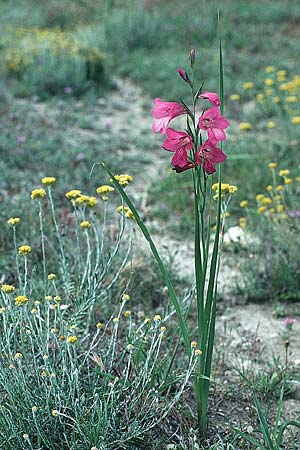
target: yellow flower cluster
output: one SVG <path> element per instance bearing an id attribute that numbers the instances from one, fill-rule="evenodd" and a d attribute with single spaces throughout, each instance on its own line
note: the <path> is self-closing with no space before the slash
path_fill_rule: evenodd
<path id="1" fill-rule="evenodd" d="M 122 215 L 126 218 L 134 220 L 134 215 L 130 208 L 122 206 L 118 206 L 116 210 L 118 213 Z"/>
<path id="2" fill-rule="evenodd" d="M 249 122 L 241 122 L 239 126 L 241 132 L 242 131 L 248 131 L 252 129 L 253 127 L 251 123 Z"/>
<path id="3" fill-rule="evenodd" d="M 97 199 L 94 197 L 93 196 L 81 195 L 75 199 L 75 204 L 79 206 L 84 206 L 93 207 L 97 205 Z"/>
<path id="4" fill-rule="evenodd" d="M 51 185 L 55 183 L 56 182 L 56 178 L 54 177 L 45 177 L 41 180 L 42 184 L 47 185 Z"/>
<path id="5" fill-rule="evenodd" d="M 93 196 L 89 196 L 82 194 L 81 190 L 77 190 L 75 189 L 76 190 L 71 190 L 66 193 L 65 196 L 74 203 L 72 203 L 78 206 L 82 206 L 93 207 L 97 205 L 97 199 Z"/>
<path id="6" fill-rule="evenodd" d="M 91 227 L 91 223 L 88 221 L 83 221 L 80 223 L 80 227 L 84 229 L 87 229 Z"/>
<path id="7" fill-rule="evenodd" d="M 101 185 L 103 186 L 99 186 L 96 190 L 96 191 L 99 195 L 112 192 L 115 190 L 112 186 L 106 185 Z"/>
<path id="8" fill-rule="evenodd" d="M 20 295 L 15 298 L 15 305 L 19 307 L 20 307 L 28 303 L 28 297 L 24 295 Z"/>
<path id="9" fill-rule="evenodd" d="M 98 48 L 89 46 L 73 33 L 64 31 L 58 28 L 49 29 L 33 28 L 19 28 L 15 29 L 7 27 L 5 35 L 5 42 L 0 42 L 1 45 L 4 49 L 2 56 L 2 64 L 5 71 L 19 74 L 30 67 L 36 67 L 36 61 L 47 56 L 53 61 L 56 59 L 60 61 L 63 57 L 63 61 L 72 62 L 77 61 L 83 63 L 102 64 L 104 59 L 103 53 Z"/>
<path id="10" fill-rule="evenodd" d="M 23 256 L 27 256 L 31 251 L 32 250 L 30 246 L 28 245 L 23 245 L 18 248 L 18 253 Z"/>
<path id="11" fill-rule="evenodd" d="M 67 342 L 71 344 L 75 344 L 78 340 L 78 337 L 74 335 L 70 335 L 72 336 L 68 336 L 67 341 Z"/>
<path id="12" fill-rule="evenodd" d="M 13 285 L 3 284 L 2 284 L 1 288 L 2 292 L 7 293 L 7 294 L 10 293 L 14 292 L 15 288 Z"/>
<path id="13" fill-rule="evenodd" d="M 243 84 L 243 88 L 246 90 L 252 89 L 254 86 L 253 82 L 246 82 L 244 83 Z"/>
<path id="14" fill-rule="evenodd" d="M 228 193 L 232 195 L 236 193 L 238 189 L 235 185 L 231 185 L 227 183 L 221 183 L 221 197 L 225 196 L 223 195 L 227 193 Z M 219 188 L 219 183 L 215 183 L 212 185 L 212 189 L 216 194 L 212 197 L 216 200 L 218 198 Z"/>
<path id="15" fill-rule="evenodd" d="M 43 198 L 47 195 L 46 191 L 42 188 L 38 189 L 34 189 L 31 194 L 31 198 L 32 200 L 37 199 Z"/>
<path id="16" fill-rule="evenodd" d="M 115 175 L 114 178 L 120 185 L 125 187 L 126 186 L 131 182 L 133 181 L 133 177 L 127 174 L 122 174 L 118 175 Z M 114 180 L 110 179 L 110 183 L 111 182 Z"/>
<path id="17" fill-rule="evenodd" d="M 76 198 L 81 196 L 82 195 L 81 190 L 78 190 L 74 189 L 76 190 L 71 190 L 66 193 L 65 195 L 69 200 L 76 199 Z"/>
<path id="18" fill-rule="evenodd" d="M 21 219 L 18 217 L 13 217 L 15 218 L 11 217 L 13 218 L 9 218 L 7 222 L 10 226 L 14 227 L 18 224 L 20 223 Z"/>

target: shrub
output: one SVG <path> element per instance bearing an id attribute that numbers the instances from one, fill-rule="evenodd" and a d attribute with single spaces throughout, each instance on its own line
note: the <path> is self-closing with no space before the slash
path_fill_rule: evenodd
<path id="1" fill-rule="evenodd" d="M 64 92 L 69 93 L 81 89 L 88 83 L 105 83 L 104 56 L 99 48 L 89 46 L 87 42 L 78 38 L 75 34 L 58 29 L 24 28 L 10 28 L 1 43 L 2 51 L 2 69 L 6 74 L 23 82 L 30 92 L 41 91 L 45 90 L 50 93 Z"/>

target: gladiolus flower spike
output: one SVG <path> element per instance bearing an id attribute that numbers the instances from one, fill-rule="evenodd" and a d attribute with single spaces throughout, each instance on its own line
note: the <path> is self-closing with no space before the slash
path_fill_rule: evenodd
<path id="1" fill-rule="evenodd" d="M 158 98 L 154 100 L 155 105 L 152 110 L 152 114 L 154 118 L 153 131 L 162 134 L 166 134 L 166 138 L 162 146 L 166 150 L 174 153 L 171 162 L 173 169 L 178 173 L 191 169 L 195 169 L 198 166 L 202 165 L 205 173 L 209 175 L 216 171 L 215 164 L 221 163 L 226 159 L 226 155 L 218 146 L 218 141 L 226 141 L 226 135 L 224 130 L 229 126 L 229 122 L 221 113 L 220 109 L 221 101 L 217 93 L 208 91 L 201 92 L 202 86 L 197 90 L 194 90 L 193 83 L 184 69 L 178 68 L 178 72 L 182 79 L 190 85 L 194 93 L 193 108 L 188 107 L 182 99 L 181 104 L 174 102 L 165 102 Z M 173 118 L 186 114 L 187 126 L 186 131 L 180 131 L 169 127 L 169 123 Z M 210 102 L 213 106 L 203 111 L 197 120 L 194 113 L 196 104 L 199 99 Z M 198 147 L 199 143 L 206 142 Z M 194 71 L 192 65 L 190 70 Z M 207 136 L 203 135 L 206 131 Z"/>

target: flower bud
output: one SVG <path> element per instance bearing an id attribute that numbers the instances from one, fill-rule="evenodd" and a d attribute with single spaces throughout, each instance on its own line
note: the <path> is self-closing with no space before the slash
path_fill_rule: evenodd
<path id="1" fill-rule="evenodd" d="M 178 68 L 177 70 L 180 76 L 185 82 L 189 83 L 190 81 L 188 76 L 186 72 L 186 71 L 181 68 Z"/>
<path id="2" fill-rule="evenodd" d="M 196 49 L 192 48 L 189 55 L 190 63 L 193 68 L 195 61 L 195 50 Z"/>

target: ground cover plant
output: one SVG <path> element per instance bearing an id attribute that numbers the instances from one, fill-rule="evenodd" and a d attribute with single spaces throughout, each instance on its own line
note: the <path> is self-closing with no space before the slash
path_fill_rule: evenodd
<path id="1" fill-rule="evenodd" d="M 214 358 L 211 367 L 206 440 L 199 441 L 193 384 L 202 354 L 188 362 L 174 308 L 169 302 L 167 288 L 131 215 L 98 165 L 90 176 L 93 163 L 104 159 L 114 175 L 129 172 L 134 179 L 124 190 L 134 203 L 149 231 L 174 284 L 184 318 L 189 314 L 191 337 L 200 351 L 193 274 L 193 242 L 194 188 L 190 181 L 191 169 L 181 173 L 170 171 L 161 137 L 152 133 L 150 111 L 154 97 L 190 104 L 184 70 L 172 78 L 178 67 L 187 67 L 187 48 L 198 48 L 194 71 L 201 76 L 202 91 L 220 92 L 218 77 L 211 77 L 218 65 L 217 2 L 134 0 L 40 2 L 8 0 L 0 3 L 1 104 L 0 147 L 1 157 L 0 229 L 1 325 L 1 448 L 147 449 L 156 448 L 235 450 L 265 448 L 297 449 L 300 444 L 297 426 L 288 426 L 281 435 L 281 423 L 299 423 L 299 299 L 298 204 L 299 89 L 298 34 L 299 4 L 295 1 L 242 2 L 233 0 L 223 1 L 221 14 L 224 56 L 224 114 L 229 120 L 227 158 L 222 164 L 223 182 L 219 191 L 215 175 L 207 196 L 222 195 L 223 264 L 219 280 Z M 211 201 L 210 235 L 215 235 L 217 199 Z M 187 125 L 180 115 L 176 128 L 182 132 Z M 228 206 L 231 185 L 239 187 Z M 208 99 L 200 102 L 209 110 Z"/>

